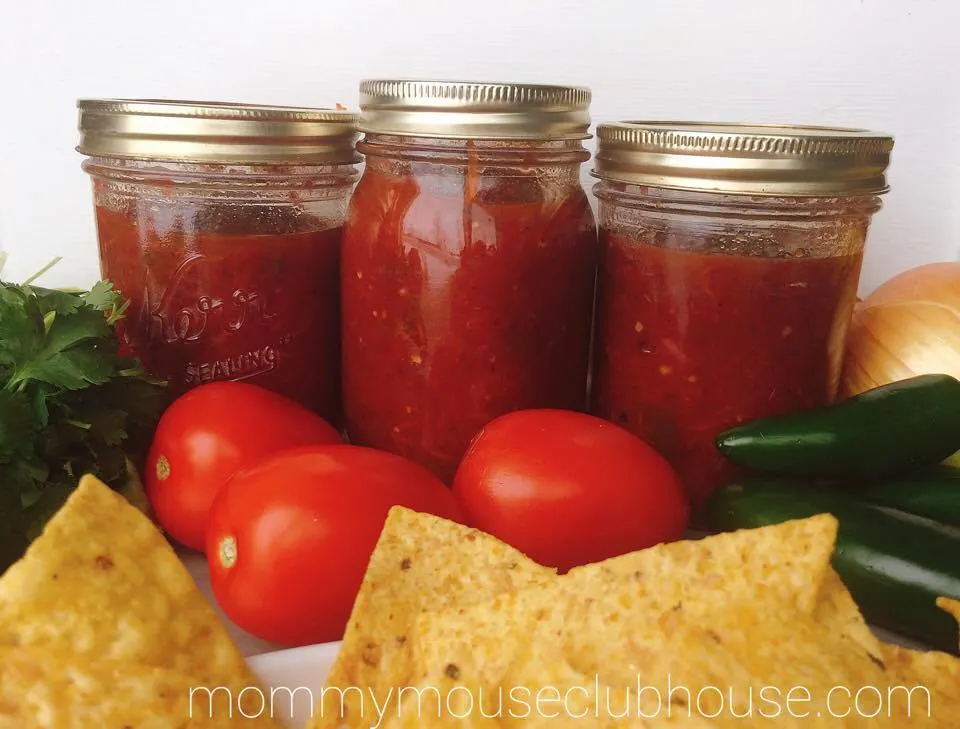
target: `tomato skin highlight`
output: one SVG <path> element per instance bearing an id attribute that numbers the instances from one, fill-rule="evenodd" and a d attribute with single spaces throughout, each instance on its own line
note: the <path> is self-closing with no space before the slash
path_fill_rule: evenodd
<path id="1" fill-rule="evenodd" d="M 455 475 L 453 490 L 472 525 L 508 543 L 539 563 L 563 571 L 684 537 L 689 517 L 689 506 L 676 473 L 665 459 L 644 442 L 617 425 L 586 414 L 554 410 L 529 410 L 510 413 L 491 422 L 474 439 Z"/>
<path id="2" fill-rule="evenodd" d="M 207 555 L 214 595 L 226 615 L 241 628 L 262 639 L 290 647 L 341 639 L 357 593 L 390 508 L 396 505 L 462 522 L 461 510 L 448 487 L 426 469 L 402 457 L 358 446 L 336 445 L 298 448 L 269 456 L 235 475 L 219 493 L 211 509 L 207 540 Z"/>
<path id="3" fill-rule="evenodd" d="M 271 453 L 297 446 L 343 443 L 340 434 L 322 418 L 295 402 L 261 387 L 241 382 L 214 382 L 192 389 L 173 402 L 161 417 L 148 455 L 144 478 L 145 489 L 156 519 L 169 536 L 184 546 L 200 551 L 204 549 L 208 512 L 218 490 L 241 468 Z"/>

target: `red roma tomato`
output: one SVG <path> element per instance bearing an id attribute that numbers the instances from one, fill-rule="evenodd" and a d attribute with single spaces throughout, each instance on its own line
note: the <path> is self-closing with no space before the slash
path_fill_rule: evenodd
<path id="1" fill-rule="evenodd" d="M 197 387 L 178 398 L 164 413 L 158 425 L 148 457 L 145 473 L 145 489 L 157 520 L 168 534 L 183 545 L 198 550 L 203 550 L 209 508 L 217 492 L 236 471 L 266 455 L 285 449 L 305 445 L 342 443 L 342 439 L 335 429 L 324 420 L 297 403 L 261 387 L 237 382 L 216 382 Z"/>
<path id="2" fill-rule="evenodd" d="M 450 490 L 426 469 L 397 455 L 358 446 L 343 445 L 297 449 L 272 456 L 237 474 L 219 493 L 211 510 L 207 541 L 207 557 L 215 596 L 222 609 L 238 626 L 263 639 L 290 646 L 332 641 L 341 639 L 369 561 L 391 506 L 398 505 L 460 521 L 460 511 Z"/>
<path id="3" fill-rule="evenodd" d="M 539 563 L 564 570 L 681 538 L 686 530 L 689 507 L 676 474 L 664 458 L 638 438 L 615 424 L 585 414 L 556 410 L 526 410 L 505 415 L 489 423 L 474 440 L 456 472 L 453 489 L 470 524 L 514 546 Z"/>

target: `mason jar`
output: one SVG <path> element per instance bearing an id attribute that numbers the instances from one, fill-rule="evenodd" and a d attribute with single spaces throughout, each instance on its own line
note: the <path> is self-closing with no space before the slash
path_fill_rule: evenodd
<path id="1" fill-rule="evenodd" d="M 357 116 L 346 111 L 177 101 L 93 99 L 79 101 L 80 152 L 87 155 L 82 167 L 92 178 L 101 271 L 131 304 L 117 327 L 122 344 L 139 357 L 148 373 L 168 381 L 171 397 L 198 385 L 219 380 L 245 380 L 299 401 L 335 424 L 341 421 L 339 266 L 341 238 L 348 200 L 357 175 Z"/>
<path id="2" fill-rule="evenodd" d="M 676 467 L 695 505 L 735 472 L 715 447 L 715 436 L 730 427 L 755 418 L 823 406 L 836 397 L 850 316 L 855 304 L 867 230 L 887 186 L 885 174 L 894 140 L 888 136 L 861 130 L 783 126 L 650 122 L 600 124 L 596 168 L 601 248 L 592 401 L 593 412 L 629 429 L 658 449 Z"/>
<path id="3" fill-rule="evenodd" d="M 360 85 L 363 172 L 350 205 L 343 243 L 342 276 L 344 395 L 347 430 L 352 442 L 391 451 L 415 460 L 449 481 L 470 440 L 494 417 L 531 407 L 585 410 L 597 246 L 594 216 L 580 180 L 580 166 L 589 156 L 582 143 L 588 136 L 590 91 L 577 87 L 477 83 L 373 80 Z"/>

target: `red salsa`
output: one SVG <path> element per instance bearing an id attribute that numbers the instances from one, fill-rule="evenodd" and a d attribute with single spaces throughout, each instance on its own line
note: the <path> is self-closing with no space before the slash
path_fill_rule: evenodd
<path id="1" fill-rule="evenodd" d="M 318 219 L 276 207 L 269 216 L 262 207 L 254 214 L 217 204 L 152 207 L 142 200 L 123 211 L 98 204 L 96 211 L 102 271 L 132 303 L 119 328 L 123 342 L 131 348 L 151 374 L 169 380 L 172 397 L 194 386 L 217 380 L 247 380 L 296 399 L 335 423 L 340 422 L 339 287 L 339 249 L 342 227 L 323 227 Z"/>
<path id="2" fill-rule="evenodd" d="M 352 200 L 344 237 L 342 267 L 343 307 L 344 393 L 348 433 L 351 441 L 389 450 L 414 459 L 449 481 L 472 436 L 494 417 L 522 408 L 547 407 L 585 410 L 597 238 L 592 210 L 573 170 L 567 184 L 545 182 L 537 175 L 517 176 L 474 175 L 432 164 L 423 174 L 397 173 L 387 163 L 371 158 Z"/>
<path id="3" fill-rule="evenodd" d="M 602 229 L 598 319 L 593 400 L 595 412 L 635 432 L 670 459 L 696 502 L 733 473 L 713 444 L 716 434 L 744 420 L 822 405 L 835 397 L 847 324 L 856 294 L 862 254 L 833 257 L 765 257 L 682 250 L 648 243 Z"/>

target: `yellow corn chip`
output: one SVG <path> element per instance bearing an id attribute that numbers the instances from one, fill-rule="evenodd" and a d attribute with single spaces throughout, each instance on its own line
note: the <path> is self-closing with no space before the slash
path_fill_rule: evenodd
<path id="1" fill-rule="evenodd" d="M 499 655 L 497 671 L 491 671 L 486 659 L 499 654 L 489 643 L 481 656 L 477 654 L 482 636 L 472 650 L 464 639 L 465 659 L 443 652 L 418 681 L 419 694 L 408 692 L 400 702 L 397 715 L 389 714 L 384 727 L 522 726 L 533 729 L 550 726 L 667 728 L 672 727 L 719 729 L 768 724 L 779 727 L 869 727 L 952 726 L 948 723 L 929 724 L 923 695 L 889 692 L 890 681 L 885 669 L 855 642 L 826 630 L 813 617 L 797 612 L 782 622 L 755 613 L 753 603 L 728 603 L 706 624 L 681 609 L 660 613 L 648 611 L 652 603 L 617 607 L 619 594 L 608 600 L 597 595 L 591 604 L 585 598 L 519 622 L 502 621 L 500 638 L 511 654 L 508 660 Z M 851 708 L 857 690 L 875 686 L 885 699 L 863 696 L 862 714 Z M 461 638 L 466 636 L 480 606 L 473 606 L 462 615 Z M 603 654 L 602 662 L 578 652 L 591 641 Z M 550 696 L 549 715 L 533 699 L 537 696 Z M 871 716 L 877 701 L 886 701 L 877 717 Z M 932 714 L 948 722 L 950 714 Z M 448 621 L 444 629 L 457 629 Z"/>
<path id="2" fill-rule="evenodd" d="M 806 614 L 812 612 L 817 603 L 820 588 L 829 570 L 837 532 L 836 518 L 825 514 L 806 519 L 791 521 L 767 527 L 719 534 L 702 539 L 670 543 L 571 570 L 567 578 L 575 580 L 582 589 L 591 591 L 590 583 L 600 574 L 635 575 L 654 589 L 666 605 L 696 596 L 706 603 L 711 599 L 727 600 L 753 594 L 757 600 L 787 598 Z"/>
<path id="3" fill-rule="evenodd" d="M 240 713 L 235 696 L 223 690 L 211 693 L 198 689 L 199 685 L 194 679 L 171 670 L 115 661 L 88 662 L 66 653 L 19 647 L 0 649 L 0 729 L 226 729 L 230 727 L 247 727 L 251 729 L 271 729 L 277 727 L 269 718 L 270 712 L 269 693 L 254 697 L 248 693 L 243 697 L 248 718 Z"/>
<path id="4" fill-rule="evenodd" d="M 425 609 L 436 609 L 486 600 L 500 593 L 507 593 L 532 583 L 554 578 L 554 571 L 535 564 L 519 552 L 486 534 L 443 519 L 396 507 L 390 513 L 370 562 L 344 637 L 342 649 L 327 681 L 327 687 L 350 689 L 342 700 L 335 691 L 327 692 L 314 714 L 313 727 L 360 726 L 362 710 L 356 690 L 362 691 L 369 703 L 371 694 L 379 700 L 386 700 L 390 688 L 408 680 L 410 672 L 408 635 L 417 615 Z"/>
<path id="5" fill-rule="evenodd" d="M 726 602 L 709 616 L 680 607 L 662 613 L 656 599 L 622 601 L 627 593 L 611 585 L 611 592 L 578 597 L 572 592 L 562 602 L 544 603 L 532 614 L 519 603 L 535 589 L 498 599 L 490 611 L 512 611 L 498 618 L 483 614 L 482 605 L 444 613 L 443 625 L 429 625 L 430 614 L 421 616 L 418 630 L 427 634 L 421 658 L 424 671 L 416 683 L 422 693 L 434 686 L 439 694 L 425 693 L 427 701 L 409 692 L 385 727 L 521 726 L 514 714 L 527 710 L 522 726 L 531 729 L 550 726 L 667 728 L 671 727 L 725 729 L 768 724 L 779 727 L 952 727 L 950 706 L 927 703 L 922 692 L 897 689 L 885 667 L 850 637 L 837 634 L 808 614 L 758 612 L 754 602 Z M 549 691 L 552 717 L 533 709 L 530 698 Z M 518 687 L 527 704 L 515 701 Z"/>
<path id="6" fill-rule="evenodd" d="M 897 696 L 915 701 L 915 708 L 925 714 L 928 700 L 931 707 L 931 716 L 938 719 L 941 727 L 960 727 L 960 660 L 947 654 L 935 651 L 916 651 L 894 645 L 882 644 L 870 630 L 851 595 L 838 575 L 832 569 L 823 586 L 814 616 L 823 630 L 841 635 L 857 644 L 880 665 L 884 667 Z"/>
<path id="7" fill-rule="evenodd" d="M 916 651 L 893 645 L 883 645 L 883 658 L 892 684 L 910 692 L 917 704 L 917 708 L 926 713 L 926 701 L 932 705 L 931 717 L 937 719 L 942 723 L 935 725 L 943 729 L 960 727 L 960 659 L 938 651 Z"/>
<path id="8" fill-rule="evenodd" d="M 883 652 L 880 642 L 870 629 L 862 615 L 856 603 L 838 574 L 831 567 L 827 573 L 820 591 L 814 613 L 814 617 L 825 629 L 847 637 L 859 645 L 870 655 L 878 660 L 882 659 Z"/>
<path id="9" fill-rule="evenodd" d="M 623 623 L 632 615 L 658 615 L 675 611 L 689 620 L 707 623 L 730 605 L 751 604 L 757 617 L 779 624 L 791 621 L 795 614 L 813 611 L 822 579 L 827 573 L 836 531 L 836 520 L 827 515 L 762 528 L 712 536 L 698 541 L 672 543 L 572 571 L 565 576 L 512 593 L 505 592 L 488 603 L 426 612 L 418 619 L 413 650 L 418 670 L 415 679 L 434 675 L 442 666 L 453 665 L 482 682 L 497 683 L 536 629 L 563 635 L 566 647 L 576 658 L 575 669 L 588 675 L 609 668 L 610 644 L 633 638 L 621 636 Z M 634 630 L 644 630 L 643 621 L 633 625 Z"/>
<path id="10" fill-rule="evenodd" d="M 663 697 L 680 684 L 690 689 L 690 698 L 683 692 L 674 692 L 679 701 L 673 708 L 681 714 L 691 713 L 708 718 L 715 729 L 760 725 L 766 720 L 776 726 L 819 727 L 891 727 L 926 726 L 926 716 L 920 717 L 920 708 L 887 693 L 889 680 L 884 668 L 856 643 L 823 628 L 814 617 L 797 612 L 790 621 L 776 622 L 755 614 L 750 603 L 717 614 L 706 624 L 686 620 L 676 613 L 668 613 L 655 622 L 660 634 L 646 630 L 633 654 L 643 655 L 642 672 L 646 685 L 653 684 Z M 875 687 L 882 695 L 863 694 L 859 708 L 854 707 L 854 694 L 865 687 Z M 801 701 L 786 704 L 791 693 Z M 763 689 L 769 702 L 760 702 Z M 763 708 L 769 719 L 758 712 Z"/>
<path id="11" fill-rule="evenodd" d="M 107 660 L 169 669 L 192 677 L 208 686 L 254 686 L 255 679 L 224 627 L 169 544 L 148 518 L 95 478 L 87 476 L 19 562 L 11 566 L 0 580 L 0 646 L 34 647 L 81 661 Z"/>
<path id="12" fill-rule="evenodd" d="M 780 727 L 891 727 L 956 727 L 954 705 L 948 696 L 959 664 L 946 655 L 904 653 L 902 672 L 868 629 L 856 605 L 837 574 L 829 567 L 837 526 L 831 517 L 816 518 L 664 546 L 571 571 L 569 575 L 502 592 L 487 602 L 419 612 L 409 641 L 416 670 L 409 684 L 396 683 L 393 703 L 365 703 L 366 713 L 353 725 L 375 725 L 390 729 L 470 729 L 574 727 L 590 729 L 729 729 L 764 724 Z M 932 703 L 909 678 L 929 674 Z M 546 710 L 534 696 L 548 699 Z"/>

